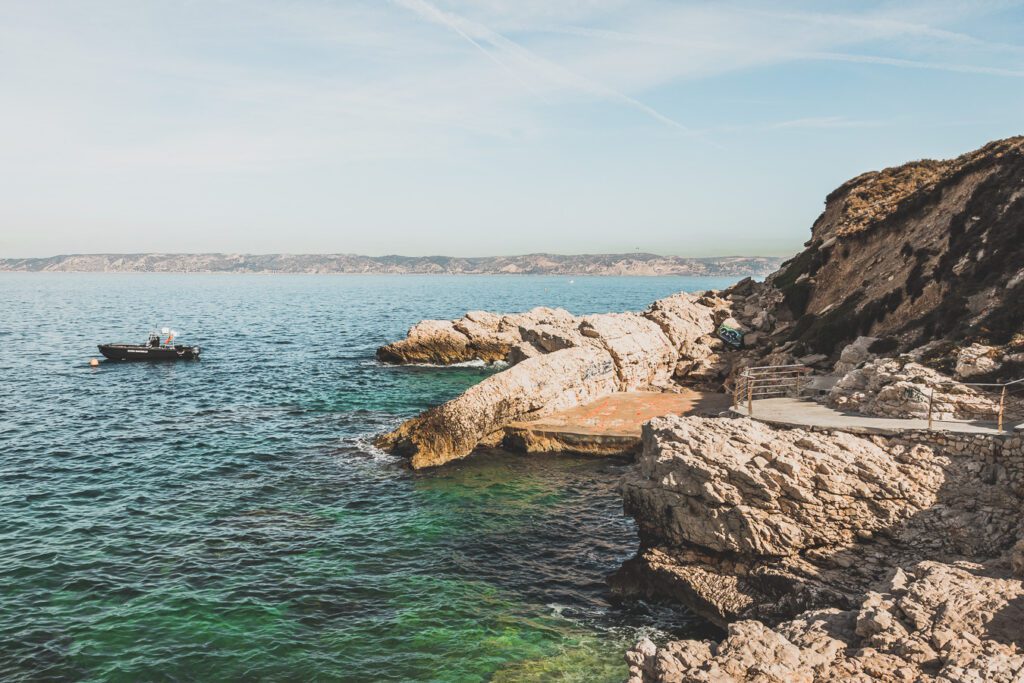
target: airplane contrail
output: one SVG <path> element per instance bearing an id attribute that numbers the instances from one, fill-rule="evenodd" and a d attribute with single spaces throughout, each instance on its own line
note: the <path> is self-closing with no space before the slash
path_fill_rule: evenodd
<path id="1" fill-rule="evenodd" d="M 449 28 L 515 77 L 517 81 L 529 87 L 506 63 L 481 44 L 479 38 L 497 50 L 502 50 L 528 63 L 550 81 L 561 83 L 582 91 L 620 102 L 640 111 L 664 124 L 689 134 L 698 134 L 691 129 L 638 100 L 616 90 L 575 73 L 538 55 L 517 43 L 484 26 L 460 16 L 445 12 L 426 0 L 393 0 L 399 5 L 414 12 L 425 19 Z M 475 37 L 465 30 L 464 26 L 472 27 Z"/>

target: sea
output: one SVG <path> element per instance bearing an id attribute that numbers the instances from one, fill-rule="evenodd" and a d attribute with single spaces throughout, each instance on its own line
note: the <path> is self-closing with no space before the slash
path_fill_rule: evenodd
<path id="1" fill-rule="evenodd" d="M 0 681 L 621 681 L 627 676 L 623 652 L 643 634 L 657 639 L 708 634 L 710 626 L 678 606 L 610 601 L 605 578 L 638 549 L 636 526 L 623 512 L 616 485 L 630 463 L 617 459 L 519 455 L 493 450 L 435 470 L 413 472 L 372 446 L 372 438 L 429 407 L 449 399 L 501 368 L 381 365 L 373 352 L 423 318 L 457 318 L 470 309 L 515 312 L 541 305 L 563 307 L 576 314 L 640 309 L 666 294 L 726 287 L 734 278 L 649 277 L 297 275 L 99 273 L 0 273 Z M 162 364 L 91 363 L 101 342 L 143 342 L 151 330 L 176 329 L 179 342 L 202 346 L 201 361 Z"/>

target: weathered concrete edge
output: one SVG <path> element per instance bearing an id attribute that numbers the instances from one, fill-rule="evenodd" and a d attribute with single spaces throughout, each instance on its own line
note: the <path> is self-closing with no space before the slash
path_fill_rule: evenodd
<path id="1" fill-rule="evenodd" d="M 510 425 L 505 428 L 505 437 L 502 445 L 510 450 L 530 454 L 561 453 L 596 456 L 631 456 L 639 452 L 642 446 L 641 436 L 625 435 L 599 435 L 558 430 L 532 429 L 526 426 Z"/>

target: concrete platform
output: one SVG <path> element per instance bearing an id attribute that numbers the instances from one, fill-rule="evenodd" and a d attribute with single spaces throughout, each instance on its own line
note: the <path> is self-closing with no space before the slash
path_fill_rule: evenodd
<path id="1" fill-rule="evenodd" d="M 634 392 L 614 394 L 582 406 L 557 412 L 537 420 L 513 423 L 505 428 L 505 443 L 510 448 L 531 453 L 554 452 L 568 452 L 595 455 L 619 455 L 638 451 L 641 444 L 641 425 L 654 417 L 671 414 L 683 415 L 687 414 L 716 415 L 729 409 L 730 400 L 727 395 L 686 390 L 680 393 Z"/>
<path id="2" fill-rule="evenodd" d="M 753 401 L 753 418 L 760 421 L 781 426 L 835 429 L 853 433 L 891 435 L 913 430 L 928 430 L 928 419 L 905 419 L 874 417 L 848 412 L 838 411 L 808 399 L 788 398 L 768 398 Z M 934 420 L 931 430 L 980 434 L 1008 434 L 1007 430 L 1001 433 L 994 422 L 958 420 L 953 421 Z M 736 414 L 747 415 L 747 407 L 746 403 L 733 409 Z M 1012 425 L 1005 426 L 1012 431 Z"/>

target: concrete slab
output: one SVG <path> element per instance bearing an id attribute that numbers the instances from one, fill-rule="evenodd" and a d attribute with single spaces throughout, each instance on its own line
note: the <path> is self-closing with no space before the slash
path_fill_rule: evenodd
<path id="1" fill-rule="evenodd" d="M 625 454 L 639 450 L 642 424 L 655 417 L 671 414 L 683 415 L 688 414 L 717 415 L 729 409 L 730 400 L 728 395 L 687 390 L 679 393 L 639 392 L 616 393 L 582 406 L 557 412 L 536 420 L 512 423 L 505 430 L 505 444 L 511 448 L 527 452 L 569 452 L 599 455 Z"/>
<path id="2" fill-rule="evenodd" d="M 753 401 L 753 419 L 781 426 L 827 428 L 836 429 L 853 433 L 891 435 L 911 430 L 928 430 L 927 419 L 905 419 L 874 417 L 836 410 L 808 399 L 788 398 L 767 398 Z M 959 420 L 953 421 L 934 420 L 931 430 L 983 434 L 1002 434 L 993 422 Z M 747 404 L 732 409 L 738 415 L 747 415 Z"/>

